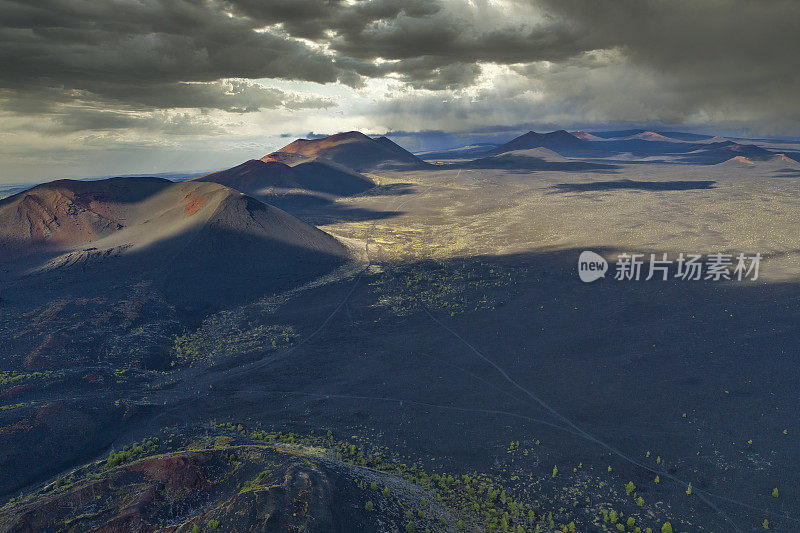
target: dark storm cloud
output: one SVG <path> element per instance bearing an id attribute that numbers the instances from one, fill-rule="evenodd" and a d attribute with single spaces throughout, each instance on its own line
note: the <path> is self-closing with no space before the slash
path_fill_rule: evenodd
<path id="1" fill-rule="evenodd" d="M 186 82 L 208 82 L 229 78 L 275 78 L 325 83 L 337 81 L 359 87 L 363 77 L 378 77 L 394 73 L 415 87 L 450 89 L 471 85 L 479 71 L 477 61 L 515 62 L 567 56 L 581 50 L 571 34 L 558 25 L 532 29 L 521 27 L 484 32 L 471 20 L 464 21 L 434 0 L 376 0 L 352 3 L 323 0 L 280 0 L 267 2 L 251 0 L 169 0 L 94 2 L 87 0 L 44 0 L 37 2 L 0 0 L 0 64 L 3 70 L 0 87 L 28 94 L 60 89 L 67 95 L 79 90 L 79 97 L 112 100 L 161 108 L 175 107 L 178 98 L 191 105 L 250 110 L 260 107 L 252 99 L 244 106 L 230 93 L 208 94 L 214 87 L 198 89 L 177 85 Z"/>
<path id="2" fill-rule="evenodd" d="M 739 67 L 754 67 L 756 75 L 763 71 L 758 66 L 771 69 L 778 67 L 783 71 L 792 63 L 796 64 L 796 52 L 800 43 L 800 35 L 796 30 L 800 14 L 800 4 L 794 0 L 773 0 L 766 2 L 747 0 L 674 0 L 667 2 L 659 0 L 541 0 L 541 5 L 551 13 L 571 22 L 594 48 L 623 47 L 631 58 L 672 70 L 694 71 L 701 65 L 718 67 L 708 74 L 719 72 L 736 78 L 750 74 Z"/>
<path id="3" fill-rule="evenodd" d="M 666 90 L 680 90 L 685 105 L 701 105 L 720 101 L 773 109 L 778 115 L 789 111 L 796 119 L 800 114 L 800 101 L 796 98 L 800 85 L 797 52 L 800 48 L 800 32 L 796 31 L 800 17 L 800 2 L 793 0 L 776 0 L 765 2 L 746 0 L 675 0 L 668 2 L 657 0 L 543 0 L 542 5 L 557 17 L 569 20 L 593 48 L 619 48 L 633 65 L 645 66 L 666 75 Z M 749 97 L 756 97 L 757 102 L 749 101 Z"/>
<path id="4" fill-rule="evenodd" d="M 2 48 L 0 60 L 5 68 L 3 84 L 62 82 L 66 86 L 92 90 L 99 81 L 110 84 L 186 81 L 209 81 L 231 77 L 253 78 L 274 77 L 323 82 L 336 81 L 337 70 L 329 58 L 303 44 L 278 35 L 254 32 L 254 21 L 227 16 L 218 4 L 186 0 L 151 2 L 106 2 L 45 0 L 34 3 L 0 1 L 4 29 L 0 33 Z"/>
<path id="5" fill-rule="evenodd" d="M 469 14 L 459 2 L 444 2 L 437 0 L 375 0 L 358 2 L 354 4 L 325 0 L 282 0 L 267 2 L 256 0 L 231 0 L 228 4 L 233 11 L 267 24 L 279 24 L 290 35 L 328 43 L 339 56 L 362 59 L 368 62 L 378 58 L 389 60 L 426 60 L 435 68 L 444 68 L 454 64 L 483 61 L 506 63 L 527 62 L 539 59 L 553 60 L 573 55 L 586 49 L 581 35 L 571 29 L 569 21 L 550 19 L 535 27 L 527 26 L 512 18 L 500 29 L 483 28 L 481 19 Z M 391 72 L 391 65 L 378 70 Z"/>
<path id="6" fill-rule="evenodd" d="M 79 102 L 95 106 L 114 107 L 143 111 L 165 108 L 197 108 L 218 109 L 235 113 L 245 113 L 267 108 L 285 107 L 291 109 L 331 107 L 336 104 L 332 100 L 315 97 L 301 97 L 245 80 L 232 79 L 223 81 L 188 83 L 143 83 L 120 85 L 104 82 L 94 84 L 93 91 L 73 90 L 67 92 L 51 88 L 40 88 L 24 92 L 8 91 L 0 92 L 0 109 L 22 113 L 39 113 L 46 114 L 58 112 L 62 104 Z"/>
<path id="7" fill-rule="evenodd" d="M 312 40 L 319 40 L 326 37 L 326 32 L 331 31 L 350 39 L 356 37 L 374 22 L 392 20 L 402 15 L 417 19 L 421 19 L 438 13 L 442 8 L 436 0 L 376 0 L 351 4 L 335 0 L 275 0 L 267 2 L 260 0 L 230 0 L 226 3 L 234 12 L 265 24 L 282 24 L 291 35 Z"/>
<path id="8" fill-rule="evenodd" d="M 800 2 L 793 0 L 752 1 L 748 0 L 508 0 L 504 2 L 441 0 L 123 0 L 100 2 L 89 0 L 0 0 L 0 87 L 5 109 L 21 113 L 50 113 L 76 103 L 90 107 L 117 107 L 116 111 L 183 108 L 217 109 L 242 113 L 267 108 L 325 107 L 331 103 L 320 99 L 302 99 L 245 80 L 270 78 L 361 86 L 366 78 L 392 76 L 412 88 L 452 93 L 475 84 L 483 63 L 510 65 L 538 88 L 551 108 L 606 118 L 628 105 L 627 118 L 678 120 L 697 114 L 753 121 L 800 119 L 800 105 L 795 95 L 800 87 L 800 69 L 796 68 L 800 37 L 795 27 L 800 17 Z M 592 51 L 614 50 L 612 60 L 598 61 Z M 498 86 L 499 94 L 507 95 L 513 89 Z"/>
<path id="9" fill-rule="evenodd" d="M 481 29 L 477 21 L 465 21 L 457 19 L 427 19 L 421 20 L 402 18 L 391 25 L 371 28 L 355 35 L 347 35 L 333 41 L 332 45 L 335 50 L 349 56 L 365 59 L 377 57 L 403 60 L 424 57 L 432 58 L 441 66 L 459 62 L 476 62 L 481 61 L 508 64 L 541 60 L 559 60 L 579 53 L 587 48 L 587 41 L 563 22 L 551 21 L 546 25 L 532 28 L 516 24 L 507 28 L 486 31 Z"/>
<path id="10" fill-rule="evenodd" d="M 85 110 L 75 110 L 61 115 L 55 119 L 55 123 L 61 127 L 54 131 L 61 131 L 65 130 L 78 132 L 92 130 L 114 130 L 135 129 L 150 132 L 155 132 L 173 135 L 216 135 L 225 131 L 213 122 L 201 116 L 193 116 L 186 113 L 168 114 L 164 112 L 151 115 L 142 115 L 130 114 L 113 111 Z"/>
<path id="11" fill-rule="evenodd" d="M 408 83 L 413 88 L 436 90 L 458 89 L 473 84 L 481 72 L 481 68 L 475 63 L 443 63 L 435 58 L 428 56 L 420 58 L 407 59 L 391 67 L 392 71 L 401 75 L 401 79 Z"/>
<path id="12" fill-rule="evenodd" d="M 506 12 L 512 14 L 503 25 L 491 24 L 478 15 L 471 17 L 442 12 L 422 20 L 399 17 L 388 24 L 367 27 L 362 32 L 333 39 L 331 45 L 337 52 L 365 60 L 372 56 L 398 60 L 389 66 L 414 88 L 455 89 L 471 84 L 478 74 L 468 66 L 481 62 L 507 64 L 531 82 L 515 86 L 518 92 L 534 89 L 542 94 L 536 109 L 557 121 L 559 112 L 566 120 L 697 122 L 723 123 L 765 131 L 798 132 L 796 122 L 800 117 L 800 71 L 797 67 L 800 33 L 795 30 L 800 17 L 800 2 L 789 0 L 758 2 L 748 0 L 543 0 L 535 2 L 510 2 Z M 497 80 L 497 106 L 507 105 L 510 113 L 523 112 L 527 104 L 501 98 L 513 90 Z M 538 18 L 513 17 L 531 7 L 540 9 Z M 439 103 L 443 114 L 450 102 Z"/>
<path id="13" fill-rule="evenodd" d="M 294 37 L 312 38 L 322 41 L 326 29 L 355 38 L 371 22 L 396 17 L 401 13 L 422 16 L 438 11 L 437 5 L 420 2 L 376 1 L 350 6 L 328 1 L 227 2 L 219 1 L 183 0 L 94 2 L 86 0 L 44 0 L 37 2 L 0 0 L 2 19 L 0 31 L 0 64 L 3 68 L 2 87 L 20 89 L 36 85 L 83 89 L 110 97 L 129 91 L 125 86 L 195 81 L 212 81 L 224 78 L 277 78 L 324 83 L 338 81 L 356 83 L 358 72 L 376 76 L 381 72 L 370 62 L 365 62 L 353 55 L 333 56 Z"/>
<path id="14" fill-rule="evenodd" d="M 282 78 L 331 83 L 341 77 L 353 80 L 349 72 L 342 73 L 331 58 L 301 42 L 268 32 L 255 32 L 256 22 L 226 15 L 220 4 L 196 1 L 107 2 L 47 0 L 33 3 L 2 0 L 0 4 L 2 27 L 0 31 L 0 86 L 24 99 L 41 94 L 44 108 L 55 90 L 61 93 L 55 100 L 93 99 L 154 108 L 187 107 L 211 107 L 233 111 L 251 110 L 275 105 L 276 101 L 286 99 L 282 93 L 250 84 L 231 88 L 225 84 L 192 85 L 185 82 L 213 82 L 227 78 Z"/>

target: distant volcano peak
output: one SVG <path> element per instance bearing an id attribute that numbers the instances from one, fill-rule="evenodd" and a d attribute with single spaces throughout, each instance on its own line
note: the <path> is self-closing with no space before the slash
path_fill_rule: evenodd
<path id="1" fill-rule="evenodd" d="M 493 150 L 490 154 L 498 154 L 518 150 L 524 150 L 541 147 L 550 149 L 560 153 L 567 151 L 580 151 L 591 150 L 591 144 L 562 129 L 547 133 L 539 133 L 532 131 L 526 133 Z"/>
<path id="2" fill-rule="evenodd" d="M 374 139 L 358 131 L 349 131 L 318 139 L 298 139 L 278 151 L 298 154 L 311 158 L 317 158 L 321 157 L 352 169 L 367 169 L 388 166 L 427 166 L 424 162 L 386 137 L 381 137 Z"/>

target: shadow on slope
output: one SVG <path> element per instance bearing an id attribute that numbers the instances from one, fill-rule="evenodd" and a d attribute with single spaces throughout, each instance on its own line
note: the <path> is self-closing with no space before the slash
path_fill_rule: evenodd
<path id="1" fill-rule="evenodd" d="M 620 168 L 617 164 L 597 163 L 581 161 L 550 161 L 540 158 L 522 156 L 517 157 L 505 155 L 489 157 L 465 163 L 445 165 L 451 168 L 481 169 L 524 170 L 575 172 L 590 171 L 603 171 L 610 172 Z"/>
<path id="2" fill-rule="evenodd" d="M 686 498 L 685 488 L 665 476 L 691 480 L 696 490 L 714 492 L 757 507 L 756 513 L 730 505 L 734 520 L 758 524 L 766 511 L 797 508 L 797 496 L 786 489 L 777 503 L 770 495 L 773 486 L 790 487 L 796 477 L 800 451 L 782 430 L 791 426 L 799 371 L 791 356 L 799 335 L 795 301 L 800 295 L 797 283 L 655 281 L 625 282 L 607 278 L 588 285 L 579 281 L 575 266 L 581 249 L 572 249 L 385 265 L 360 277 L 306 291 L 280 307 L 280 317 L 305 335 L 326 327 L 290 353 L 263 351 L 237 356 L 199 373 L 174 374 L 165 388 L 148 389 L 148 407 L 94 441 L 126 443 L 167 423 L 199 425 L 212 419 L 304 430 L 313 429 L 380 440 L 376 444 L 396 446 L 412 461 L 436 455 L 438 464 L 470 473 L 490 470 L 506 459 L 509 440 L 519 440 L 531 454 L 513 456 L 513 473 L 540 480 L 536 492 L 570 509 L 571 487 L 581 486 L 580 504 L 603 505 L 607 496 L 593 492 L 582 483 L 587 474 L 612 487 L 632 481 L 647 502 L 667 502 L 670 519 L 715 529 L 726 530 L 728 524 L 698 498 Z M 558 428 L 564 424 L 473 352 L 465 342 L 506 371 L 518 384 L 590 434 L 648 466 L 631 465 L 594 442 Z M 45 466 L 35 472 L 5 463 L 11 475 L 10 487 L 21 487 L 44 477 Z M 4 438 L 0 443 L 19 455 L 36 436 L 23 429 L 14 429 L 15 440 Z M 628 497 L 618 508 L 640 520 L 641 509 Z M 742 454 L 743 436 L 757 436 Z M 52 453 L 40 461 L 54 469 Z M 663 474 L 661 484 L 653 483 L 654 470 Z M 560 465 L 578 465 L 574 475 Z M 781 521 L 770 514 L 770 522 L 780 529 Z M 97 444 L 96 455 L 108 453 Z M 614 251 L 594 248 L 605 255 Z"/>
<path id="3" fill-rule="evenodd" d="M 311 196 L 300 193 L 287 193 L 271 199 L 270 204 L 280 208 L 304 221 L 314 225 L 326 224 L 345 221 L 350 222 L 357 222 L 375 220 L 382 220 L 402 215 L 400 211 L 377 210 L 359 207 L 350 204 L 346 201 L 318 196 Z M 397 184 L 377 185 L 353 197 L 392 196 L 402 196 L 411 194 L 416 190 L 414 185 L 407 183 L 395 183 Z"/>
<path id="4" fill-rule="evenodd" d="M 132 207 L 157 195 L 172 186 L 172 182 L 164 179 L 144 177 L 140 178 L 115 178 L 93 181 L 59 180 L 39 185 L 4 199 L 0 201 L 0 263 L 8 263 L 36 253 L 42 253 L 56 249 L 78 245 L 110 235 L 124 227 L 132 215 Z"/>
<path id="5" fill-rule="evenodd" d="M 188 243 L 168 242 L 160 244 L 165 252 L 177 247 L 181 250 L 161 269 L 161 280 L 166 299 L 181 307 L 218 308 L 248 301 L 268 293 L 278 292 L 328 273 L 347 259 L 347 250 L 331 237 L 316 228 L 311 228 L 314 235 L 299 233 L 273 237 L 222 225 L 212 225 L 202 231 Z M 264 205 L 249 198 L 247 210 L 259 210 Z M 328 241 L 324 243 L 314 241 L 314 237 Z"/>
<path id="6" fill-rule="evenodd" d="M 175 184 L 169 183 L 155 205 L 145 202 L 138 204 L 128 226 L 119 225 L 99 235 L 90 234 L 84 239 L 44 254 L 31 255 L 24 264 L 19 261 L 9 264 L 16 272 L 4 272 L 5 293 L 12 298 L 24 285 L 32 301 L 42 291 L 80 294 L 80 286 L 111 287 L 148 280 L 162 290 L 169 303 L 186 310 L 219 308 L 245 301 L 266 293 L 283 290 L 329 272 L 348 259 L 348 249 L 333 237 L 279 209 L 219 185 L 207 183 L 185 182 Z M 1 245 L 12 249 L 26 246 L 25 240 L 11 234 L 0 239 Z"/>
<path id="7" fill-rule="evenodd" d="M 339 196 L 349 196 L 369 190 L 375 185 L 365 176 L 336 164 L 312 160 L 297 162 L 289 165 L 277 159 L 257 160 L 253 159 L 231 168 L 196 178 L 195 181 L 213 182 L 221 184 L 272 204 L 289 194 L 296 196 L 306 195 L 311 202 L 316 198 L 332 199 Z"/>
<path id="8" fill-rule="evenodd" d="M 86 180 L 62 179 L 44 183 L 27 188 L 13 195 L 0 199 L 0 208 L 13 202 L 21 200 L 27 195 L 33 195 L 45 192 L 56 192 L 69 195 L 70 200 L 85 203 L 103 201 L 112 201 L 116 203 L 133 203 L 141 201 L 159 192 L 174 183 L 166 178 L 138 176 L 134 177 L 115 177 L 98 180 Z"/>
<path id="9" fill-rule="evenodd" d="M 402 215 L 400 211 L 390 211 L 370 209 L 354 206 L 340 200 L 302 194 L 287 193 L 279 197 L 272 198 L 270 203 L 307 222 L 314 225 L 326 224 L 345 221 L 350 222 L 377 220 L 382 220 Z M 354 197 L 364 197 L 383 196 L 392 197 L 412 194 L 416 189 L 415 185 L 408 183 L 393 183 L 395 184 L 377 185 L 362 192 Z"/>
<path id="10" fill-rule="evenodd" d="M 316 225 L 340 222 L 359 222 L 389 219 L 404 214 L 400 211 L 376 210 L 350 206 L 337 202 L 333 202 L 318 198 L 312 199 L 305 195 L 287 195 L 271 204 L 282 209 L 296 217 L 312 225 Z"/>
<path id="11" fill-rule="evenodd" d="M 773 175 L 772 177 L 785 178 L 795 178 L 800 177 L 800 170 L 787 168 L 779 170 L 779 173 Z"/>
<path id="12" fill-rule="evenodd" d="M 463 471 L 490 469 L 496 455 L 479 450 L 505 450 L 508 440 L 540 438 L 545 444 L 525 466 L 538 478 L 550 480 L 553 464 L 577 464 L 621 487 L 631 479 L 649 501 L 667 501 L 678 516 L 693 517 L 706 527 L 725 530 L 725 521 L 698 499 L 684 497 L 685 486 L 671 482 L 653 484 L 654 471 L 692 481 L 696 488 L 776 510 L 769 494 L 773 486 L 789 486 L 797 474 L 798 450 L 781 432 L 790 423 L 798 369 L 789 355 L 799 334 L 792 302 L 800 296 L 797 283 L 653 281 L 614 281 L 613 264 L 607 278 L 588 285 L 578 280 L 576 265 L 581 249 L 386 265 L 383 273 L 365 274 L 348 302 L 319 335 L 290 354 L 265 354 L 244 365 L 241 359 L 192 381 L 195 386 L 236 398 L 225 404 L 208 400 L 206 416 L 235 416 L 298 429 L 313 427 L 345 427 L 346 434 L 381 435 L 382 444 L 401 445 L 410 457 L 423 457 L 437 449 Z M 282 317 L 313 331 L 354 284 L 350 281 L 310 292 L 281 309 Z M 530 416 L 565 425 L 476 354 L 463 341 L 431 319 L 427 311 L 507 372 L 516 382 L 589 433 L 647 466 L 632 465 L 593 441 L 521 417 Z M 766 471 L 742 454 L 738 435 L 757 435 L 755 453 L 771 455 L 775 466 Z M 195 423 L 204 418 L 180 401 L 164 418 L 173 423 Z M 542 490 L 550 496 L 565 492 L 561 476 Z M 732 507 L 736 519 L 754 519 L 746 509 Z M 656 464 L 656 454 L 668 460 Z"/>
<path id="13" fill-rule="evenodd" d="M 565 183 L 557 184 L 551 187 L 559 192 L 589 192 L 619 190 L 625 189 L 647 191 L 675 191 L 698 190 L 705 190 L 714 188 L 716 182 L 711 180 L 701 181 L 678 180 L 666 181 L 640 181 L 624 180 L 578 183 Z"/>

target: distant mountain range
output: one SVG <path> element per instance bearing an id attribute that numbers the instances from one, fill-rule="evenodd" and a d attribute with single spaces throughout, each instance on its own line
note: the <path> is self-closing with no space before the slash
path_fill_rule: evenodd
<path id="1" fill-rule="evenodd" d="M 170 302 L 183 307 L 217 306 L 251 299 L 261 293 L 285 289 L 331 271 L 349 258 L 349 250 L 335 238 L 266 202 L 282 201 L 289 197 L 312 198 L 326 202 L 367 191 L 376 184 L 356 170 L 426 168 L 428 164 L 385 137 L 374 139 L 355 131 L 318 139 L 300 139 L 275 152 L 228 169 L 177 182 L 157 177 L 123 177 L 95 180 L 59 180 L 23 190 L 10 190 L 11 195 L 0 201 L 0 264 L 20 275 L 35 273 L 113 281 L 148 279 L 160 286 Z"/>
<path id="2" fill-rule="evenodd" d="M 697 164 L 717 164 L 737 156 L 743 156 L 755 160 L 768 160 L 781 153 L 789 161 L 800 161 L 800 152 L 790 151 L 778 152 L 753 144 L 736 142 L 723 137 L 674 132 L 657 132 L 645 130 L 628 130 L 608 132 L 595 132 L 558 130 L 547 133 L 528 132 L 498 146 L 492 147 L 486 145 L 426 153 L 426 157 L 439 160 L 460 159 L 470 156 L 486 164 L 494 159 L 486 158 L 533 149 L 547 149 L 561 156 L 577 158 L 609 158 L 632 155 L 636 157 L 669 156 L 674 158 L 674 162 L 681 162 Z"/>
<path id="3" fill-rule="evenodd" d="M 266 291 L 288 287 L 332 270 L 348 258 L 348 251 L 338 240 L 270 204 L 286 205 L 286 198 L 333 202 L 340 197 L 361 194 L 376 185 L 358 170 L 375 172 L 426 169 L 432 166 L 385 137 L 374 138 L 352 131 L 317 139 L 298 139 L 279 150 L 230 168 L 176 183 L 159 177 L 126 177 L 87 181 L 59 180 L 18 192 L 0 201 L 0 264 L 13 265 L 21 272 L 104 272 L 107 279 L 125 279 L 145 276 L 158 280 L 172 301 L 193 306 L 252 298 L 250 286 Z M 762 146 L 709 136 L 641 130 L 594 132 L 560 130 L 543 134 L 530 131 L 496 147 L 484 145 L 427 154 L 462 160 L 451 164 L 456 168 L 490 168 L 542 171 L 611 170 L 628 161 L 643 160 L 681 164 L 724 165 L 728 167 L 793 172 L 800 170 L 800 152 L 778 152 Z M 231 257 L 241 258 L 234 263 L 225 259 Z"/>
<path id="4" fill-rule="evenodd" d="M 423 161 L 386 138 L 373 139 L 358 132 L 348 132 L 314 140 L 300 139 L 275 152 L 256 160 L 251 160 L 231 168 L 199 177 L 195 181 L 210 181 L 224 185 L 267 202 L 283 203 L 288 200 L 314 198 L 324 201 L 332 201 L 337 197 L 354 195 L 374 187 L 374 182 L 353 169 L 398 168 L 417 168 L 427 166 Z"/>

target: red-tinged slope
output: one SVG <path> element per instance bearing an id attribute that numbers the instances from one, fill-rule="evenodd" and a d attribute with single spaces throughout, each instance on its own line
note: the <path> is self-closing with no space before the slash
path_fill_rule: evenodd
<path id="1" fill-rule="evenodd" d="M 93 241 L 111 234 L 127 225 L 131 217 L 131 211 L 137 203 L 171 185 L 168 180 L 156 178 L 115 178 L 97 181 L 59 180 L 37 186 L 0 201 L 0 263 L 40 252 L 64 249 Z"/>
<path id="2" fill-rule="evenodd" d="M 635 139 L 651 141 L 671 142 L 675 142 L 675 139 L 670 138 L 652 131 L 644 131 L 628 137 L 630 139 Z"/>
<path id="3" fill-rule="evenodd" d="M 266 292 L 285 289 L 328 273 L 348 258 L 347 249 L 335 238 L 279 209 L 217 183 L 192 181 L 175 183 L 155 178 L 118 178 L 111 180 L 47 184 L 0 202 L 0 255 L 18 276 L 36 272 L 46 281 L 50 276 L 74 276 L 82 281 L 94 280 L 98 283 L 127 283 L 131 280 L 150 280 L 161 286 L 170 301 L 187 306 L 218 306 L 255 298 Z"/>
<path id="4" fill-rule="evenodd" d="M 373 139 L 357 131 L 336 134 L 320 139 L 299 139 L 280 149 L 279 152 L 299 154 L 311 158 L 317 158 L 321 157 L 355 170 L 381 168 L 427 166 L 425 162 L 386 138 Z"/>
<path id="5" fill-rule="evenodd" d="M 604 139 L 582 130 L 571 132 L 569 133 L 579 139 L 587 141 L 602 141 L 606 139 Z"/>

